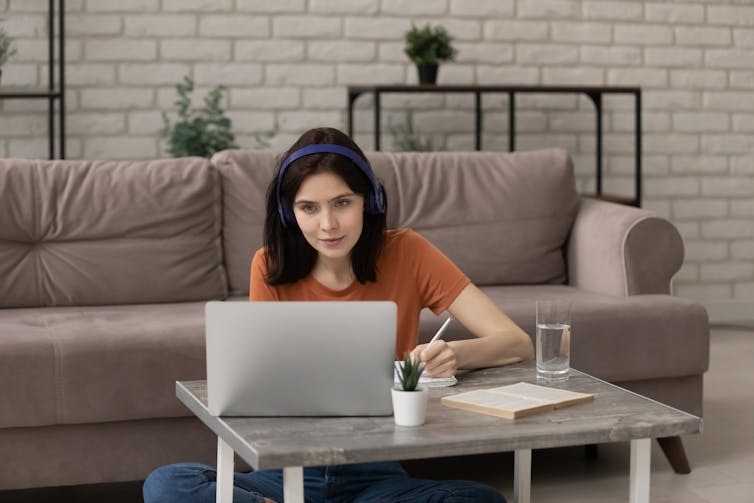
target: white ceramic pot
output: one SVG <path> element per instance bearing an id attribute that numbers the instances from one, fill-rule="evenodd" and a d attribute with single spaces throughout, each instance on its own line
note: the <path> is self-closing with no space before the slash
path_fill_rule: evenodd
<path id="1" fill-rule="evenodd" d="M 424 424 L 425 420 L 428 396 L 428 392 L 426 388 L 418 388 L 414 391 L 404 391 L 401 389 L 392 388 L 391 391 L 394 414 L 394 418 L 396 425 L 405 426 L 418 426 Z"/>

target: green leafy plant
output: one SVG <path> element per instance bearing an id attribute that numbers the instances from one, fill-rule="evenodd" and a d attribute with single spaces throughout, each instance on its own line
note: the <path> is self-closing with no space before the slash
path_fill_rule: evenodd
<path id="1" fill-rule="evenodd" d="M 431 139 L 423 140 L 418 132 L 415 128 L 413 118 L 413 113 L 409 111 L 405 115 L 405 120 L 403 124 L 389 124 L 388 129 L 392 137 L 393 146 L 396 150 L 409 152 L 413 151 L 428 152 L 433 150 Z"/>
<path id="2" fill-rule="evenodd" d="M 13 45 L 12 41 L 3 27 L 0 27 L 0 68 L 16 53 L 16 49 Z"/>
<path id="3" fill-rule="evenodd" d="M 424 369 L 424 364 L 417 359 L 419 358 L 413 359 L 408 351 L 404 354 L 404 358 L 402 365 L 396 364 L 396 371 L 398 376 L 401 389 L 405 391 L 415 391 L 417 387 L 420 377 Z"/>
<path id="4" fill-rule="evenodd" d="M 452 38 L 443 26 L 432 27 L 427 23 L 422 29 L 414 26 L 405 34 L 405 41 L 406 45 L 404 51 L 411 61 L 418 65 L 435 65 L 442 61 L 452 61 L 458 52 L 452 45 Z"/>
<path id="5" fill-rule="evenodd" d="M 218 86 L 211 90 L 204 99 L 204 107 L 197 109 L 191 109 L 191 94 L 194 89 L 194 81 L 186 75 L 184 81 L 176 86 L 178 99 L 174 102 L 177 108 L 178 119 L 175 124 L 171 124 L 166 113 L 163 112 L 164 127 L 160 134 L 168 140 L 168 151 L 175 157 L 191 156 L 210 157 L 216 152 L 226 149 L 237 147 L 232 129 L 232 121 L 224 115 L 224 111 L 220 106 L 224 86 Z"/>

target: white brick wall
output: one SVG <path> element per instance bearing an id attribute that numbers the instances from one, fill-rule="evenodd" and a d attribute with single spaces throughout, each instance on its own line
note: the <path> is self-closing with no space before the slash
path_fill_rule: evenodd
<path id="1" fill-rule="evenodd" d="M 160 134 L 163 111 L 171 113 L 176 84 L 187 74 L 196 80 L 195 104 L 215 85 L 226 85 L 225 103 L 241 146 L 257 147 L 256 136 L 267 135 L 273 147 L 286 147 L 306 127 L 323 124 L 344 128 L 347 84 L 416 82 L 416 72 L 403 53 L 403 34 L 412 25 L 443 24 L 457 40 L 458 61 L 441 66 L 440 82 L 494 84 L 591 84 L 643 87 L 644 173 L 644 206 L 674 221 L 687 243 L 686 262 L 675 280 L 675 293 L 714 301 L 754 299 L 754 3 L 738 0 L 311 0 L 67 0 L 67 40 L 68 158 L 147 158 L 167 155 Z M 517 96 L 517 146 L 522 149 L 562 145 L 573 153 L 579 189 L 592 190 L 594 168 L 593 105 L 577 96 L 536 94 Z M 437 146 L 450 149 L 473 149 L 473 98 L 457 95 L 406 95 L 384 97 L 385 123 L 402 121 L 406 109 L 414 109 L 416 127 Z M 44 0 L 0 0 L 0 17 L 18 45 L 19 53 L 3 70 L 2 86 L 37 88 L 46 85 L 46 7 Z M 605 187 L 631 196 L 633 188 L 633 106 L 630 98 L 605 99 Z M 46 157 L 46 109 L 42 101 L 0 101 L 0 156 Z M 488 149 L 507 149 L 507 97 L 497 95 L 484 97 L 484 146 Z M 371 148 L 372 99 L 363 95 L 356 103 L 356 139 Z M 385 128 L 382 146 L 393 144 Z"/>

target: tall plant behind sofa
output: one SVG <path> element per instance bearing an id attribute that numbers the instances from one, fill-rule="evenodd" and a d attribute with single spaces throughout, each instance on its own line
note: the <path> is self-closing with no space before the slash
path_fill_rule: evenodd
<path id="1" fill-rule="evenodd" d="M 183 81 L 176 86 L 178 97 L 174 103 L 177 109 L 178 120 L 172 125 L 165 112 L 163 115 L 164 127 L 161 134 L 168 140 L 168 152 L 174 157 L 198 156 L 208 158 L 215 153 L 226 149 L 237 148 L 230 118 L 226 117 L 224 111 L 220 106 L 224 86 L 218 86 L 212 89 L 204 99 L 204 107 L 197 109 L 191 109 L 191 94 L 194 90 L 194 81 L 186 75 Z"/>
<path id="2" fill-rule="evenodd" d="M 388 127 L 388 129 L 392 137 L 393 147 L 398 151 L 410 152 L 414 151 L 419 152 L 429 152 L 435 150 L 431 138 L 423 138 L 418 130 L 415 128 L 412 111 L 407 111 L 405 115 L 405 119 L 403 123 L 395 124 L 391 122 Z"/>

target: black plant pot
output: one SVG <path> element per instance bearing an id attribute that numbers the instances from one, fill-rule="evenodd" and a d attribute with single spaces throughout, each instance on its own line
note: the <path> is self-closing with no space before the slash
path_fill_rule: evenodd
<path id="1" fill-rule="evenodd" d="M 420 84 L 435 84 L 437 79 L 438 67 L 437 63 L 432 65 L 417 65 L 418 75 Z"/>

